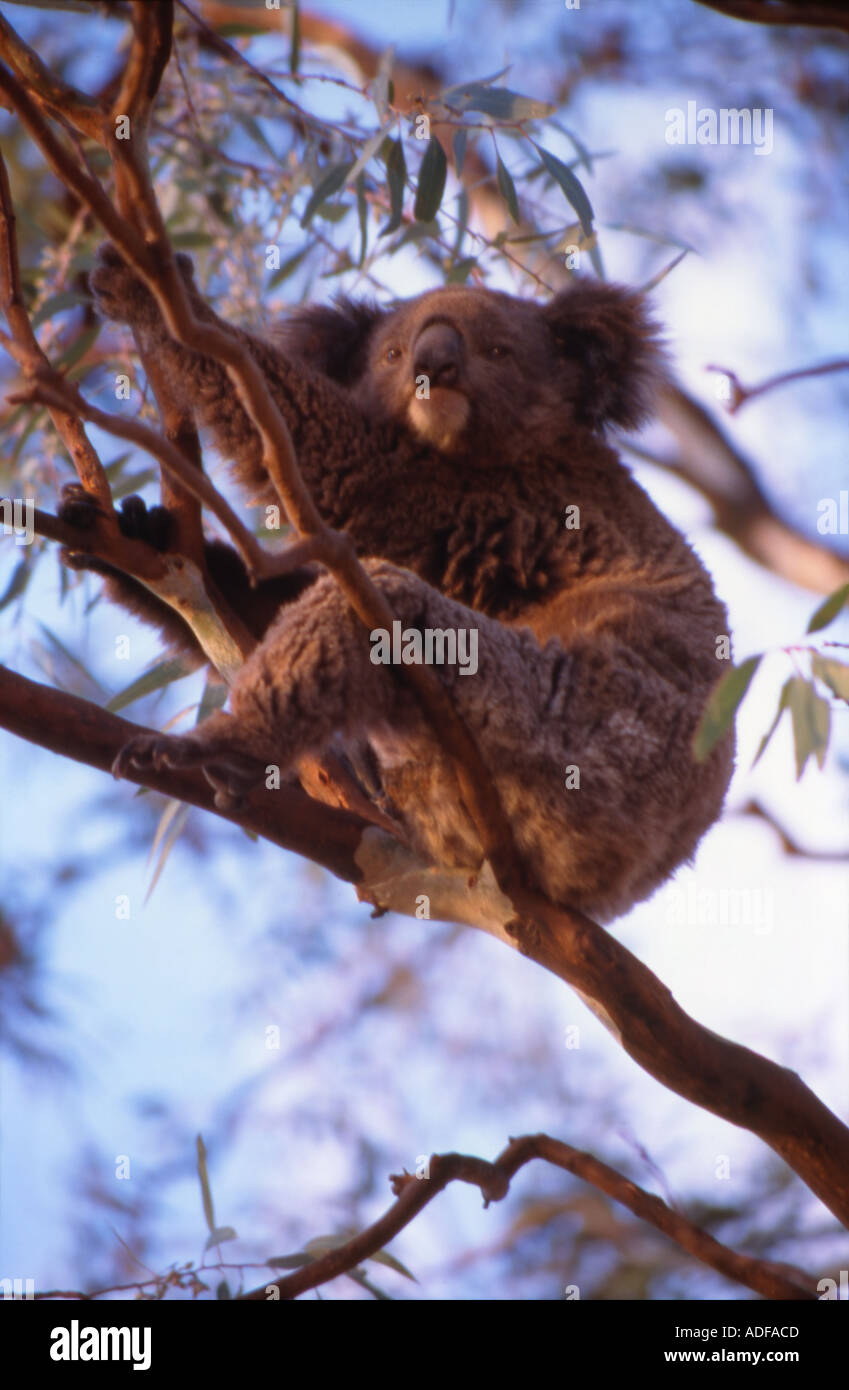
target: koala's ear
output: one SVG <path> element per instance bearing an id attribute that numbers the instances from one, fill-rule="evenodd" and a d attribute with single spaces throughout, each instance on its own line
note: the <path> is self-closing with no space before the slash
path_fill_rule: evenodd
<path id="1" fill-rule="evenodd" d="M 575 415 L 593 429 L 601 429 L 607 422 L 634 429 L 651 413 L 654 391 L 665 374 L 665 356 L 656 325 L 647 310 L 642 294 L 598 281 L 578 281 L 555 297 L 543 311 L 562 358 L 579 369 L 579 384 L 575 399 Z"/>
<path id="2" fill-rule="evenodd" d="M 343 386 L 351 386 L 359 379 L 365 367 L 368 345 L 372 334 L 387 312 L 371 302 L 357 302 L 340 296 L 332 306 L 307 306 L 275 326 L 275 340 L 287 355 L 296 359 L 303 365 L 330 378 Z"/>

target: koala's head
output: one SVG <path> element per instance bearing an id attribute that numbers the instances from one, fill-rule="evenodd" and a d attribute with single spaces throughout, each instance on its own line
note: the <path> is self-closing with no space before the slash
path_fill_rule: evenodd
<path id="1" fill-rule="evenodd" d="M 336 307 L 314 307 L 295 316 L 286 327 L 283 343 L 307 365 L 329 376 L 354 394 L 371 418 L 396 423 L 445 454 L 514 458 L 538 444 L 552 444 L 578 427 L 600 430 L 609 423 L 632 428 L 647 415 L 661 359 L 654 327 L 638 294 L 598 282 L 577 282 L 545 305 L 485 289 L 452 287 L 432 291 L 388 309 L 341 300 Z"/>

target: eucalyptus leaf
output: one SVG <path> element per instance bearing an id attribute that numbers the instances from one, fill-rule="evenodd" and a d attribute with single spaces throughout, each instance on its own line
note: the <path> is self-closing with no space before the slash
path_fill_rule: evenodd
<path id="1" fill-rule="evenodd" d="M 849 582 L 836 590 L 816 609 L 809 622 L 807 629 L 807 633 L 818 631 L 829 625 L 849 600 Z"/>
<path id="2" fill-rule="evenodd" d="M 414 210 L 414 219 L 421 224 L 433 221 L 440 206 L 445 187 L 447 172 L 447 161 L 441 143 L 433 136 L 429 141 L 420 166 Z"/>
<path id="3" fill-rule="evenodd" d="M 583 230 L 588 237 L 593 236 L 593 227 L 594 213 L 588 197 L 581 183 L 571 169 L 556 156 L 539 146 L 535 145 L 545 169 L 558 184 L 577 215 Z"/>
<path id="4" fill-rule="evenodd" d="M 762 657 L 757 655 L 728 670 L 714 688 L 707 703 L 693 741 L 693 752 L 697 761 L 703 761 L 731 728 L 738 708 L 747 691 Z"/>
<path id="5" fill-rule="evenodd" d="M 812 659 L 812 671 L 832 692 L 836 696 L 849 704 L 849 665 L 831 658 L 823 657 L 820 653 L 815 653 Z"/>

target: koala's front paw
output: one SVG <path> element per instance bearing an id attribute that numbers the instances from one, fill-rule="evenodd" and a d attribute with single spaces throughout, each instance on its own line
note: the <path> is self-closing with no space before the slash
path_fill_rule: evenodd
<path id="1" fill-rule="evenodd" d="M 58 518 L 67 524 L 84 531 L 92 528 L 97 517 L 105 515 L 96 498 L 77 482 L 63 485 L 58 510 Z"/>
<path id="2" fill-rule="evenodd" d="M 154 298 L 132 268 L 123 259 L 114 245 L 107 242 L 100 246 L 94 267 L 89 276 L 89 286 L 100 314 L 105 318 L 136 326 L 150 326 L 161 324 L 161 317 Z M 192 261 L 187 255 L 177 254 L 176 261 L 179 272 L 189 288 L 193 288 Z"/>
<path id="3" fill-rule="evenodd" d="M 132 324 L 152 322 L 159 317 L 155 301 L 143 283 L 122 258 L 116 248 L 110 243 L 105 243 L 99 248 L 95 265 L 89 276 L 89 285 L 98 310 L 102 317 L 123 323 Z"/>
<path id="4" fill-rule="evenodd" d="M 63 487 L 57 512 L 59 519 L 79 532 L 79 544 L 72 547 L 65 546 L 59 551 L 60 560 L 67 568 L 77 570 L 100 570 L 99 563 L 86 552 L 86 547 L 97 520 L 105 515 L 97 499 L 79 483 L 68 483 Z"/>

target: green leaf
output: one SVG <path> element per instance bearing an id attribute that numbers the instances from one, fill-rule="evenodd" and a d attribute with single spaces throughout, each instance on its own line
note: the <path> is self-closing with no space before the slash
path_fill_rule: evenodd
<path id="1" fill-rule="evenodd" d="M 5 590 L 0 598 L 0 612 L 18 597 L 25 592 L 33 571 L 28 559 L 26 557 L 21 559 L 15 567 Z"/>
<path id="2" fill-rule="evenodd" d="M 514 181 L 499 155 L 497 155 L 496 177 L 499 190 L 507 206 L 514 223 L 518 225 L 520 221 L 518 201 Z"/>
<path id="3" fill-rule="evenodd" d="M 473 256 L 469 256 L 459 260 L 454 263 L 445 278 L 445 284 L 463 284 L 467 280 L 470 273 L 477 264 L 477 258 Z"/>
<path id="4" fill-rule="evenodd" d="M 812 659 L 812 669 L 814 673 L 833 693 L 837 697 L 849 703 L 849 665 L 831 658 L 826 658 L 815 652 Z"/>
<path id="5" fill-rule="evenodd" d="M 117 713 L 140 698 L 147 695 L 191 674 L 192 667 L 181 658 L 165 659 L 156 664 L 126 687 L 115 695 L 105 704 L 104 709 L 113 713 Z"/>
<path id="6" fill-rule="evenodd" d="M 42 323 L 50 319 L 55 315 L 69 309 L 88 302 L 88 296 L 84 296 L 77 291 L 71 290 L 65 290 L 54 295 L 44 302 L 39 310 L 33 315 L 31 320 L 33 329 L 37 329 Z"/>
<path id="7" fill-rule="evenodd" d="M 300 9 L 299 0 L 294 0 L 291 7 L 292 13 L 291 44 L 290 51 L 290 70 L 293 75 L 297 74 L 299 67 L 301 43 Z"/>
<path id="8" fill-rule="evenodd" d="M 539 146 L 535 145 L 544 167 L 561 188 L 567 200 L 577 214 L 583 230 L 588 237 L 593 235 L 593 225 L 594 213 L 587 195 L 582 185 L 572 170 L 557 157 Z"/>
<path id="9" fill-rule="evenodd" d="M 342 188 L 353 165 L 353 160 L 331 166 L 326 172 L 314 189 L 308 201 L 300 223 L 302 228 L 306 228 L 309 224 L 319 207 Z"/>
<path id="10" fill-rule="evenodd" d="M 186 229 L 181 231 L 176 231 L 171 234 L 171 242 L 176 249 L 187 250 L 200 250 L 212 246 L 215 239 L 212 233 L 199 229 Z"/>
<path id="11" fill-rule="evenodd" d="M 390 201 L 390 215 L 388 221 L 379 233 L 380 237 L 387 235 L 401 226 L 404 193 L 406 181 L 406 163 L 402 142 L 400 138 L 389 143 L 389 150 L 386 158 L 387 184 Z"/>
<path id="12" fill-rule="evenodd" d="M 762 738 L 751 767 L 756 765 L 772 738 L 784 713 L 789 707 L 789 700 L 791 681 L 789 678 L 782 688 L 775 716 L 769 730 Z"/>
<path id="13" fill-rule="evenodd" d="M 50 644 L 54 654 L 58 654 L 70 668 L 89 683 L 102 696 L 104 692 L 101 684 L 88 669 L 52 631 L 42 622 L 40 627 Z"/>
<path id="14" fill-rule="evenodd" d="M 374 133 L 366 140 L 358 157 L 351 167 L 346 178 L 346 184 L 354 184 L 359 176 L 385 143 L 385 131 L 381 129 Z"/>
<path id="15" fill-rule="evenodd" d="M 259 122 L 250 112 L 233 109 L 232 114 L 233 118 L 242 126 L 252 142 L 271 156 L 278 165 L 282 161 L 266 136 Z"/>
<path id="16" fill-rule="evenodd" d="M 476 111 L 497 119 L 511 121 L 520 121 L 547 117 L 557 109 L 555 105 L 524 96 L 506 88 L 496 88 L 477 82 L 451 88 L 441 93 L 440 99 L 446 106 L 459 111 Z"/>
<path id="17" fill-rule="evenodd" d="M 444 151 L 440 143 L 435 137 L 431 137 L 424 154 L 419 171 L 418 183 L 414 208 L 414 217 L 417 222 L 424 223 L 433 221 L 440 206 L 445 187 L 447 172 L 447 163 Z"/>
<path id="18" fill-rule="evenodd" d="M 557 120 L 549 122 L 568 139 L 573 146 L 580 160 L 584 165 L 588 173 L 592 175 L 592 157 L 588 149 L 579 139 L 572 130 L 565 126 Z"/>
<path id="19" fill-rule="evenodd" d="M 209 1182 L 206 1147 L 201 1134 L 196 1136 L 197 1160 L 197 1170 L 201 1188 L 203 1209 L 206 1222 L 209 1232 L 212 1233 L 216 1230 L 213 1201 Z"/>
<path id="20" fill-rule="evenodd" d="M 113 502 L 118 502 L 126 496 L 139 492 L 147 485 L 159 479 L 158 470 L 151 468 L 135 474 L 113 484 L 112 489 Z"/>
<path id="21" fill-rule="evenodd" d="M 79 361 L 88 351 L 98 336 L 102 325 L 98 322 L 78 335 L 56 362 L 56 368 L 67 371 Z"/>
<path id="22" fill-rule="evenodd" d="M 225 682 L 208 677 L 205 684 L 197 715 L 197 723 L 201 723 L 211 714 L 222 708 L 226 702 L 229 692 Z"/>
<path id="23" fill-rule="evenodd" d="M 357 208 L 360 233 L 360 252 L 358 260 L 358 266 L 362 267 L 365 261 L 368 244 L 368 207 L 366 195 L 365 176 L 361 173 L 356 180 Z"/>
<path id="24" fill-rule="evenodd" d="M 272 290 L 288 278 L 300 265 L 309 253 L 311 247 L 307 246 L 292 255 L 273 272 L 266 285 L 266 291 Z"/>
<path id="25" fill-rule="evenodd" d="M 375 76 L 368 84 L 366 90 L 368 96 L 374 104 L 377 114 L 379 123 L 382 125 L 389 115 L 390 91 L 390 70 L 394 52 L 389 48 L 382 56 L 378 70 Z"/>
<path id="26" fill-rule="evenodd" d="M 728 670 L 714 688 L 708 700 L 693 741 L 693 753 L 697 761 L 704 761 L 713 749 L 732 726 L 737 709 L 745 695 L 761 659 L 761 655 L 757 655 Z"/>
<path id="27" fill-rule="evenodd" d="M 208 1250 L 213 1247 L 238 1238 L 236 1230 L 230 1226 L 226 1226 L 215 1229 L 211 1232 L 205 1244 L 204 1250 Z"/>
<path id="28" fill-rule="evenodd" d="M 836 590 L 817 608 L 810 620 L 807 629 L 807 633 L 818 631 L 829 625 L 849 600 L 849 582 Z"/>
<path id="29" fill-rule="evenodd" d="M 304 1252 L 314 1258 L 344 1246 L 358 1233 L 354 1227 L 312 1238 L 304 1244 Z"/>
<path id="30" fill-rule="evenodd" d="M 370 1260 L 384 1265 L 394 1270 L 410 1280 L 414 1282 L 418 1282 L 410 1270 L 395 1257 L 384 1250 L 381 1250 L 367 1257 Z"/>
<path id="31" fill-rule="evenodd" d="M 457 196 L 456 228 L 454 242 L 451 253 L 452 261 L 456 261 L 459 257 L 468 227 L 469 209 L 469 198 L 466 188 L 461 188 Z"/>
<path id="32" fill-rule="evenodd" d="M 293 1269 L 300 1268 L 310 1263 L 314 1262 L 314 1257 L 302 1252 L 289 1255 L 279 1256 L 272 1257 L 265 1262 L 269 1267 L 277 1269 Z"/>
<path id="33" fill-rule="evenodd" d="M 830 707 L 828 702 L 818 694 L 813 682 L 795 676 L 790 682 L 789 704 L 792 717 L 798 781 L 801 777 L 809 758 L 814 755 L 820 768 L 824 765 L 830 730 Z"/>
<path id="34" fill-rule="evenodd" d="M 362 1269 L 353 1269 L 346 1272 L 346 1277 L 350 1279 L 372 1295 L 376 1300 L 383 1301 L 393 1301 L 390 1295 L 371 1282 L 370 1280 Z"/>
<path id="35" fill-rule="evenodd" d="M 161 841 L 160 852 L 144 897 L 144 902 L 146 906 L 154 891 L 172 850 L 178 839 L 188 818 L 190 806 L 172 797 L 168 802 L 160 818 L 151 847 L 150 856 L 154 855 Z"/>

